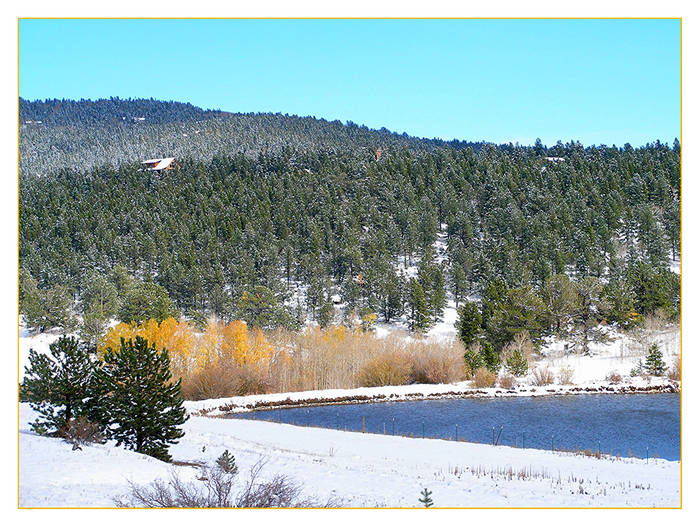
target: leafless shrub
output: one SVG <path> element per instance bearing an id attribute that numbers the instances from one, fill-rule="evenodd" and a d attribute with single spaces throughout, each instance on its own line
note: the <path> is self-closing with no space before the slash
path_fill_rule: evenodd
<path id="1" fill-rule="evenodd" d="M 464 348 L 459 340 L 440 342 L 407 339 L 405 333 L 395 332 L 382 338 L 370 333 L 342 326 L 331 326 L 325 329 L 313 327 L 297 333 L 281 330 L 270 332 L 267 336 L 277 354 L 270 367 L 270 379 L 274 390 L 283 392 L 384 385 L 388 384 L 429 383 L 453 382 L 464 379 L 463 362 Z"/>
<path id="2" fill-rule="evenodd" d="M 516 334 L 512 341 L 507 344 L 504 347 L 501 353 L 501 358 L 504 363 L 518 350 L 523 358 L 528 362 L 534 358 L 535 350 L 530 335 L 528 331 L 523 331 L 517 334 Z"/>
<path id="3" fill-rule="evenodd" d="M 652 314 L 648 315 L 644 317 L 644 321 L 643 326 L 647 331 L 654 333 L 658 332 L 665 328 L 669 323 L 669 318 L 666 312 L 662 309 L 658 309 Z"/>
<path id="4" fill-rule="evenodd" d="M 559 374 L 559 380 L 560 384 L 565 385 L 569 385 L 573 384 L 573 377 L 575 372 L 573 368 L 561 368 Z M 550 384 L 552 383 L 547 383 Z"/>
<path id="5" fill-rule="evenodd" d="M 411 366 L 410 381 L 416 383 L 435 384 L 455 382 L 464 379 L 464 365 L 463 352 L 455 347 L 448 347 L 444 345 L 436 346 L 429 343 L 418 343 L 411 347 L 412 352 L 409 356 Z"/>
<path id="6" fill-rule="evenodd" d="M 113 500 L 118 507 L 171 508 L 262 508 L 281 507 L 288 508 L 337 507 L 342 504 L 336 500 L 321 502 L 313 498 L 303 497 L 301 487 L 285 476 L 277 475 L 266 481 L 260 481 L 260 475 L 265 463 L 261 459 L 252 468 L 249 477 L 239 492 L 235 493 L 236 474 L 224 472 L 217 467 L 205 468 L 197 479 L 200 483 L 190 482 L 183 482 L 175 472 L 171 471 L 169 481 L 157 480 L 146 486 L 130 484 L 130 496 L 118 497 Z"/>
<path id="7" fill-rule="evenodd" d="M 499 387 L 509 390 L 517 386 L 517 381 L 515 377 L 511 374 L 504 374 L 499 377 L 498 381 Z"/>
<path id="8" fill-rule="evenodd" d="M 304 498 L 301 494 L 301 487 L 283 475 L 275 475 L 269 481 L 259 482 L 259 475 L 265 463 L 260 460 L 251 470 L 251 474 L 242 491 L 236 500 L 236 507 L 255 508 L 273 508 L 277 507 L 294 508 L 331 507 L 336 505 L 330 501 L 320 505 L 314 498 Z"/>
<path id="9" fill-rule="evenodd" d="M 612 371 L 606 376 L 606 380 L 612 384 L 616 384 L 621 383 L 623 379 L 621 375 L 617 372 L 616 371 Z"/>
<path id="10" fill-rule="evenodd" d="M 534 384 L 538 386 L 542 386 L 552 384 L 555 382 L 554 375 L 548 367 L 544 366 L 540 368 L 533 369 L 532 373 L 534 382 Z"/>
<path id="11" fill-rule="evenodd" d="M 497 375 L 490 371 L 485 368 L 479 368 L 474 372 L 473 381 L 474 387 L 478 388 L 493 387 L 496 383 Z"/>
<path id="12" fill-rule="evenodd" d="M 673 360 L 672 366 L 669 370 L 667 376 L 668 374 L 669 379 L 679 381 L 681 380 L 681 359 L 680 355 L 676 355 Z"/>
<path id="13" fill-rule="evenodd" d="M 249 364 L 239 365 L 234 361 L 222 359 L 206 365 L 198 371 L 183 377 L 182 392 L 185 398 L 191 400 L 197 400 L 226 397 L 241 395 L 265 393 L 270 391 L 271 385 L 268 377 L 265 371 L 256 365 Z"/>
<path id="14" fill-rule="evenodd" d="M 358 381 L 361 386 L 366 386 L 371 387 L 375 386 L 398 385 L 408 384 L 410 380 L 411 366 L 405 353 L 402 353 L 390 351 L 382 354 L 372 359 L 363 365 L 357 376 Z"/>
<path id="15" fill-rule="evenodd" d="M 71 420 L 58 432 L 58 435 L 73 445 L 74 450 L 80 448 L 80 446 L 91 443 L 100 443 L 104 442 L 104 436 L 100 426 L 91 422 L 86 418 L 82 416 Z"/>

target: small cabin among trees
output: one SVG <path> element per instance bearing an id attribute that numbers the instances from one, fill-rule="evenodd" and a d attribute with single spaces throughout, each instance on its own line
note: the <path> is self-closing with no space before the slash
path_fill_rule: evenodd
<path id="1" fill-rule="evenodd" d="M 141 162 L 145 170 L 154 171 L 164 171 L 171 170 L 175 168 L 181 168 L 179 163 L 174 158 L 170 157 L 171 158 L 159 158 L 146 160 Z"/>

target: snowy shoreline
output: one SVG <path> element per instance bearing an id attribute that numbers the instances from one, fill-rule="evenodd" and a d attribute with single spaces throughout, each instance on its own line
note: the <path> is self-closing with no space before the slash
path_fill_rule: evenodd
<path id="1" fill-rule="evenodd" d="M 183 426 L 186 435 L 170 450 L 176 463 L 170 464 L 116 446 L 112 443 L 83 445 L 82 450 L 75 450 L 64 440 L 33 434 L 28 425 L 37 415 L 23 402 L 20 406 L 19 461 L 19 507 L 114 507 L 114 497 L 129 494 L 131 483 L 147 485 L 156 479 L 167 480 L 173 472 L 190 484 L 198 485 L 199 467 L 213 462 L 227 448 L 234 454 L 244 480 L 259 459 L 267 460 L 263 476 L 266 480 L 276 474 L 284 474 L 303 486 L 304 493 L 321 499 L 340 498 L 345 507 L 421 507 L 417 499 L 425 486 L 432 490 L 436 507 L 680 507 L 680 462 L 654 458 L 649 459 L 593 457 L 573 453 L 507 446 L 383 435 L 280 424 L 272 422 L 192 417 Z"/>
<path id="2" fill-rule="evenodd" d="M 185 406 L 189 414 L 213 417 L 217 417 L 231 413 L 237 413 L 268 409 L 294 408 L 338 404 L 354 404 L 443 399 L 558 396 L 606 394 L 618 394 L 681 393 L 680 382 L 660 379 L 656 382 L 640 380 L 639 382 L 617 383 L 590 383 L 571 385 L 525 386 L 508 390 L 501 388 L 471 388 L 468 381 L 452 384 L 388 386 L 372 388 L 338 389 L 239 396 L 198 401 L 185 401 Z"/>

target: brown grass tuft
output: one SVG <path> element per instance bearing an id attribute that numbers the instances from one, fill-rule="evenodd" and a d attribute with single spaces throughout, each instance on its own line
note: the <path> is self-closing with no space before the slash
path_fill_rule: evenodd
<path id="1" fill-rule="evenodd" d="M 490 371 L 485 368 L 480 368 L 475 371 L 473 378 L 474 387 L 479 388 L 494 387 L 496 383 L 497 378 L 496 374 Z"/>
<path id="2" fill-rule="evenodd" d="M 668 372 L 668 377 L 670 380 L 681 381 L 681 360 L 680 355 L 675 355 L 672 365 Z"/>
<path id="3" fill-rule="evenodd" d="M 198 400 L 228 397 L 242 395 L 266 393 L 270 391 L 271 383 L 265 372 L 254 365 L 239 365 L 232 361 L 220 360 L 214 363 L 210 363 L 193 373 L 183 377 L 182 392 L 185 398 L 191 400 Z"/>
<path id="4" fill-rule="evenodd" d="M 612 371 L 606 376 L 606 380 L 612 384 L 616 384 L 621 383 L 623 379 L 621 375 L 617 372 L 616 371 Z"/>
<path id="5" fill-rule="evenodd" d="M 549 385 L 555 383 L 554 375 L 548 367 L 544 366 L 544 367 L 533 369 L 532 373 L 534 382 L 535 385 L 540 386 Z"/>
<path id="6" fill-rule="evenodd" d="M 411 364 L 410 380 L 414 383 L 429 384 L 438 384 L 455 382 L 464 379 L 464 361 L 461 352 L 456 346 L 448 347 L 444 344 L 436 345 L 421 343 L 417 343 L 409 347 L 411 351 L 408 357 Z"/>
<path id="7" fill-rule="evenodd" d="M 498 380 L 498 385 L 502 388 L 510 390 L 517 386 L 517 379 L 511 374 L 505 374 L 500 376 Z"/>
<path id="8" fill-rule="evenodd" d="M 362 386 L 371 387 L 393 385 L 401 385 L 408 384 L 410 380 L 411 366 L 405 353 L 394 351 L 388 351 L 370 360 L 363 365 L 357 375 L 357 382 Z"/>
<path id="9" fill-rule="evenodd" d="M 575 372 L 573 368 L 562 368 L 559 373 L 559 383 L 563 385 L 569 385 L 573 384 L 573 377 Z"/>

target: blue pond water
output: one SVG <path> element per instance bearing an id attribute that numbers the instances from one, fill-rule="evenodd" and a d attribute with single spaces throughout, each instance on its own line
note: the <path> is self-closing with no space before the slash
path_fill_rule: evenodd
<path id="1" fill-rule="evenodd" d="M 631 395 L 580 395 L 570 396 L 452 399 L 318 406 L 277 410 L 266 410 L 230 415 L 231 418 L 279 421 L 284 423 L 354 431 L 361 431 L 364 416 L 366 432 L 445 438 L 491 444 L 497 439 L 498 444 L 530 448 L 566 450 L 589 449 L 615 455 L 645 457 L 649 455 L 671 460 L 680 460 L 680 394 L 635 394 Z"/>

